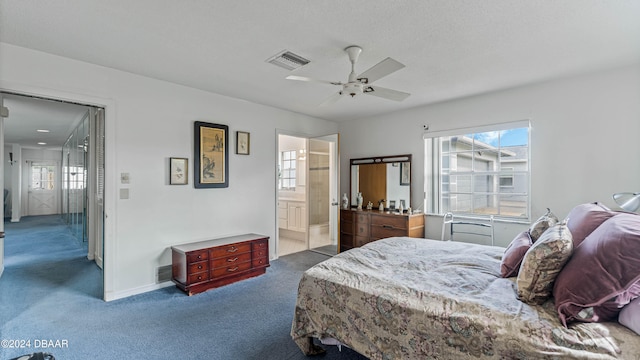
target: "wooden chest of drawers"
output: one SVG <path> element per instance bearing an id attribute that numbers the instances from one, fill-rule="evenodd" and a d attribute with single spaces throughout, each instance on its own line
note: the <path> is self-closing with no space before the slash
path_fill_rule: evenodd
<path id="1" fill-rule="evenodd" d="M 264 274 L 269 264 L 268 237 L 255 234 L 242 235 L 172 246 L 172 279 L 176 286 L 191 295 L 248 278 Z"/>
<path id="2" fill-rule="evenodd" d="M 340 251 L 345 251 L 352 248 L 361 246 L 369 242 L 388 237 L 404 236 L 409 237 L 424 237 L 424 214 L 408 215 L 403 213 L 403 215 L 377 211 L 355 210 L 348 210 L 342 209 L 340 212 Z"/>

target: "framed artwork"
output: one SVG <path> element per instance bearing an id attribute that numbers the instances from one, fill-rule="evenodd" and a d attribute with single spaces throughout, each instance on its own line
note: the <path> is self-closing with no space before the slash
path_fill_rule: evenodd
<path id="1" fill-rule="evenodd" d="M 170 172 L 169 181 L 169 185 L 184 185 L 188 184 L 188 158 L 179 158 L 171 157 L 170 160 L 169 174 Z"/>
<path id="2" fill-rule="evenodd" d="M 410 162 L 401 162 L 400 165 L 400 185 L 405 186 L 406 186 L 410 185 Z"/>
<path id="3" fill-rule="evenodd" d="M 247 155 L 251 154 L 250 153 L 250 133 L 248 132 L 240 131 L 236 131 L 236 154 Z"/>
<path id="4" fill-rule="evenodd" d="M 195 121 L 194 126 L 194 188 L 219 188 L 228 187 L 228 153 L 227 149 L 228 139 L 228 126 L 224 125 Z"/>

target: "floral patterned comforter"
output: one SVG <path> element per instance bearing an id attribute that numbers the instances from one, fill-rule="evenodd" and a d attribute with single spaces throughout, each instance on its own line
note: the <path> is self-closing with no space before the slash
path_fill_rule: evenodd
<path id="1" fill-rule="evenodd" d="M 463 243 L 410 238 L 387 238 L 337 255 L 307 270 L 300 281 L 291 335 L 305 355 L 315 352 L 309 338 L 332 338 L 372 359 L 580 359 L 640 359 L 640 337 L 619 323 L 575 323 L 566 328 L 559 322 L 552 299 L 536 307 L 517 301 L 515 278 L 500 278 L 500 261 L 504 248 Z"/>

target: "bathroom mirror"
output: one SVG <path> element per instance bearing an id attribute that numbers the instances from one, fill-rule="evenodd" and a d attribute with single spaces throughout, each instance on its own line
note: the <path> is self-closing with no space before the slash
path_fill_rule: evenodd
<path id="1" fill-rule="evenodd" d="M 402 202 L 404 210 L 411 206 L 410 202 L 411 196 L 411 155 L 394 155 L 392 156 L 385 156 L 351 159 L 350 162 L 351 171 L 350 188 L 350 201 L 351 207 L 357 207 L 357 197 L 358 191 L 362 193 L 364 209 L 370 200 L 373 204 L 373 208 L 378 209 L 380 200 L 385 199 L 384 206 L 386 210 L 394 210 L 399 208 Z"/>

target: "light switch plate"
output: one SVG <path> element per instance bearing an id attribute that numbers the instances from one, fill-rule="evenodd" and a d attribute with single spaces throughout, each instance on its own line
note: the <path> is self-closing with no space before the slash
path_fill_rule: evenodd
<path id="1" fill-rule="evenodd" d="M 121 188 L 120 191 L 120 199 L 129 199 L 129 189 L 127 188 Z"/>
<path id="2" fill-rule="evenodd" d="M 124 184 L 129 184 L 130 182 L 130 174 L 128 173 L 121 173 L 121 183 Z"/>

